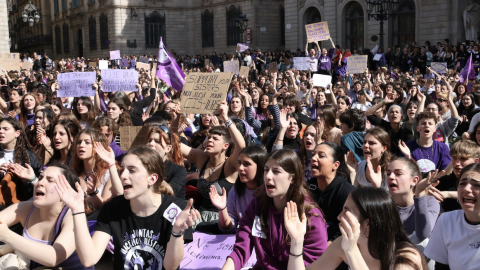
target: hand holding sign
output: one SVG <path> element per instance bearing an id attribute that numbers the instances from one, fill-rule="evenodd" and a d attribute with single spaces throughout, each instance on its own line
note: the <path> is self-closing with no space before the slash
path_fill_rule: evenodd
<path id="1" fill-rule="evenodd" d="M 183 211 L 180 212 L 176 218 L 175 222 L 173 225 L 172 232 L 177 234 L 189 228 L 187 227 L 193 226 L 197 220 L 201 218 L 201 216 L 198 210 L 194 209 L 191 210 L 193 203 L 193 199 L 190 199 L 186 207 Z"/>
<path id="2" fill-rule="evenodd" d="M 313 42 L 330 39 L 330 36 L 327 21 L 323 21 L 325 22 L 321 22 L 312 24 L 305 25 L 305 27 L 307 35 L 307 39 L 309 42 Z"/>

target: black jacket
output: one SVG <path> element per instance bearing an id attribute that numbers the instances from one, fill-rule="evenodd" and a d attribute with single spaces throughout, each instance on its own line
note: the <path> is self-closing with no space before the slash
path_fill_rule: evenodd
<path id="1" fill-rule="evenodd" d="M 147 97 L 141 100 L 134 102 L 131 106 L 130 114 L 131 120 L 134 126 L 142 126 L 143 124 L 142 113 L 143 115 L 143 108 L 148 107 L 155 98 L 156 96 L 156 89 L 151 87 L 150 91 L 150 95 Z"/>
<path id="2" fill-rule="evenodd" d="M 185 194 L 186 192 L 185 187 L 185 183 L 187 175 L 187 172 L 185 168 L 177 164 L 176 164 L 169 160 L 168 160 L 164 162 L 165 168 L 165 173 L 166 177 L 165 178 L 166 182 L 170 184 L 174 192 L 175 197 L 179 198 L 180 199 L 185 199 Z"/>

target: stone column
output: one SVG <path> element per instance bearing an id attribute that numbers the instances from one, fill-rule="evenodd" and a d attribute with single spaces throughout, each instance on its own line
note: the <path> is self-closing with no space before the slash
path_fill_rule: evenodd
<path id="1" fill-rule="evenodd" d="M 9 43 L 9 31 L 8 22 L 7 5 L 6 1 L 0 1 L 0 53 L 8 53 L 10 52 Z"/>

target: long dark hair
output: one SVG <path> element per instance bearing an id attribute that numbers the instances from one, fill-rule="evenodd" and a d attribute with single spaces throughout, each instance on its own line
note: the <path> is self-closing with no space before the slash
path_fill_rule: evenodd
<path id="1" fill-rule="evenodd" d="M 113 103 L 117 105 L 121 111 L 122 109 L 123 111 L 119 116 L 118 118 L 118 122 L 117 122 L 120 127 L 125 126 L 133 126 L 127 105 L 124 103 L 123 99 L 119 98 L 113 98 L 109 103 L 109 104 Z"/>
<path id="2" fill-rule="evenodd" d="M 380 159 L 379 164 L 381 168 L 382 179 L 384 179 L 386 174 L 386 171 L 393 158 L 393 157 L 390 151 L 391 142 L 390 141 L 390 137 L 388 133 L 381 128 L 377 127 L 376 127 L 369 130 L 368 130 L 366 134 L 370 134 L 371 135 L 383 145 L 381 146 L 385 146 L 387 147 L 386 151 L 384 151 Z"/>
<path id="3" fill-rule="evenodd" d="M 261 145 L 255 144 L 242 149 L 239 155 L 243 154 L 247 155 L 257 166 L 257 169 L 255 177 L 253 180 L 256 188 L 263 186 L 263 176 L 264 166 L 266 162 L 267 158 L 267 152 Z M 246 184 L 241 182 L 239 175 L 236 180 L 234 185 L 235 191 L 238 197 L 242 197 L 245 194 Z"/>
<path id="4" fill-rule="evenodd" d="M 332 150 L 332 155 L 334 164 L 337 160 L 340 164 L 337 169 L 336 172 L 336 177 L 341 176 L 342 176 L 350 183 L 351 183 L 350 174 L 349 170 L 345 162 L 345 159 L 343 151 L 340 146 L 334 143 L 330 142 L 324 142 L 319 145 L 328 145 Z"/>
<path id="5" fill-rule="evenodd" d="M 421 254 L 413 243 L 409 239 L 404 229 L 395 203 L 391 195 L 384 189 L 369 187 L 359 187 L 350 192 L 350 197 L 360 211 L 360 225 L 363 221 L 368 220 L 369 227 L 368 238 L 368 250 L 371 256 L 375 259 L 380 260 L 381 265 L 380 269 L 387 270 L 394 270 L 398 264 L 406 264 L 410 266 L 414 269 L 422 270 L 423 269 L 428 269 L 424 256 L 420 256 L 422 261 L 422 265 L 418 265 L 406 255 L 412 253 L 411 248 Z"/>
<path id="6" fill-rule="evenodd" d="M 315 208 L 321 209 L 314 201 L 310 195 L 303 179 L 303 168 L 300 160 L 297 154 L 292 150 L 286 149 L 282 149 L 271 152 L 267 157 L 267 161 L 271 159 L 275 161 L 281 168 L 291 175 L 293 183 L 289 187 L 285 197 L 287 201 L 294 201 L 297 205 L 297 211 L 300 216 L 305 212 L 307 219 L 307 221 L 310 225 L 310 218 L 313 214 L 307 213 Z M 269 234 L 270 230 L 268 222 L 268 218 L 270 210 L 270 207 L 274 205 L 273 199 L 266 194 L 265 185 L 262 185 L 257 196 L 260 200 L 260 216 L 262 231 L 267 235 Z M 291 240 L 289 235 L 284 227 L 283 232 L 283 243 L 289 245 Z M 311 229 L 307 226 L 307 230 Z"/>
<path id="7" fill-rule="evenodd" d="M 96 117 L 96 113 L 95 108 L 92 101 L 89 97 L 83 96 L 76 98 L 72 107 L 72 111 L 76 118 L 80 121 L 82 120 L 81 116 L 77 109 L 77 105 L 80 100 L 81 100 L 88 109 L 87 116 L 87 120 L 90 125 L 94 121 Z"/>
<path id="8" fill-rule="evenodd" d="M 71 165 L 72 161 L 72 147 L 74 143 L 76 137 L 79 133 L 80 131 L 80 127 L 71 120 L 67 119 L 63 119 L 56 122 L 51 130 L 52 134 L 51 138 L 53 139 L 54 138 L 53 134 L 55 127 L 55 126 L 60 125 L 64 128 L 67 134 L 68 138 L 68 139 L 71 143 L 71 147 L 68 152 L 67 157 L 65 164 L 67 165 Z M 51 162 L 55 161 L 59 161 L 61 159 L 61 155 L 60 151 L 54 148 L 54 153 L 51 159 Z"/>
<path id="9" fill-rule="evenodd" d="M 35 108 L 39 103 L 38 98 L 34 95 L 30 93 L 27 93 L 22 97 L 20 105 L 21 112 L 19 115 L 19 120 L 23 127 L 26 128 L 27 128 L 27 115 L 28 113 L 26 108 L 24 104 L 25 98 L 28 96 L 32 96 L 35 101 Z"/>
<path id="10" fill-rule="evenodd" d="M 0 118 L 0 123 L 1 123 L 5 121 L 9 123 L 15 130 L 16 131 L 20 131 L 20 134 L 16 139 L 15 147 L 14 152 L 14 163 L 17 163 L 23 166 L 25 166 L 26 163 L 30 164 L 30 158 L 29 158 L 27 150 L 30 150 L 30 148 L 26 134 L 23 127 L 20 122 L 13 118 L 2 118 L 1 120 Z"/>

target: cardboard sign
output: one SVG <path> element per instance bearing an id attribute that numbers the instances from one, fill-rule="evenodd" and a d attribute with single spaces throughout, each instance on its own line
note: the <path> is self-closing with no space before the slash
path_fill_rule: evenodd
<path id="1" fill-rule="evenodd" d="M 20 57 L 18 53 L 0 53 L 0 64 L 6 72 L 8 72 L 14 70 L 20 70 L 21 68 L 21 61 Z"/>
<path id="2" fill-rule="evenodd" d="M 28 61 L 24 61 L 22 64 L 21 68 L 25 70 L 31 70 L 33 66 L 33 63 L 32 63 Z"/>
<path id="3" fill-rule="evenodd" d="M 204 60 L 205 66 L 209 66 L 210 64 L 210 60 L 208 59 L 206 59 Z"/>
<path id="4" fill-rule="evenodd" d="M 133 147 L 146 145 L 148 141 L 148 137 L 147 137 L 150 130 L 150 126 L 125 126 L 120 128 L 121 151 L 126 151 Z"/>
<path id="5" fill-rule="evenodd" d="M 277 66 L 278 65 L 277 62 L 271 62 L 269 65 L 269 72 L 272 73 L 276 73 L 278 71 Z"/>
<path id="6" fill-rule="evenodd" d="M 96 80 L 96 72 L 69 72 L 58 74 L 57 79 L 59 86 L 57 97 L 70 97 L 91 96 L 95 96 L 95 90 L 91 87 Z"/>
<path id="7" fill-rule="evenodd" d="M 97 63 L 95 62 L 89 62 L 88 65 L 90 67 L 96 67 L 97 65 Z"/>
<path id="8" fill-rule="evenodd" d="M 294 57 L 294 66 L 295 70 L 306 70 L 308 71 L 310 66 L 309 65 L 310 61 L 311 61 L 310 57 Z"/>
<path id="9" fill-rule="evenodd" d="M 246 67 L 247 66 L 242 66 L 240 69 L 240 76 L 244 78 L 248 78 L 250 68 Z"/>
<path id="10" fill-rule="evenodd" d="M 225 61 L 223 62 L 224 66 L 224 72 L 231 72 L 238 75 L 239 73 L 239 62 L 235 60 L 231 61 Z"/>
<path id="11" fill-rule="evenodd" d="M 432 62 L 431 65 L 431 69 L 440 74 L 443 73 L 447 73 L 447 63 L 445 62 Z"/>
<path id="12" fill-rule="evenodd" d="M 140 56 L 137 62 L 145 63 L 148 64 L 149 62 L 149 58 Z"/>
<path id="13" fill-rule="evenodd" d="M 331 82 L 332 78 L 333 77 L 328 75 L 314 74 L 313 77 L 313 84 L 314 86 L 327 87 Z"/>
<path id="14" fill-rule="evenodd" d="M 236 51 L 238 52 L 242 52 L 247 50 L 249 46 L 247 45 L 249 44 L 237 43 L 237 47 Z"/>
<path id="15" fill-rule="evenodd" d="M 181 93 L 181 107 L 182 113 L 207 114 L 215 114 L 221 102 L 226 100 L 228 88 L 229 88 L 233 73 L 189 73 L 185 80 L 185 84 Z"/>
<path id="16" fill-rule="evenodd" d="M 99 60 L 99 68 L 100 70 L 107 69 L 108 69 L 108 62 L 110 61 L 106 60 Z"/>
<path id="17" fill-rule="evenodd" d="M 347 72 L 351 74 L 360 74 L 364 73 L 367 67 L 367 64 L 368 56 L 364 55 L 362 56 L 351 56 L 347 58 Z"/>
<path id="18" fill-rule="evenodd" d="M 112 60 L 121 59 L 120 52 L 120 50 L 115 50 L 117 51 L 110 51 L 110 60 Z"/>
<path id="19" fill-rule="evenodd" d="M 328 40 L 330 37 L 327 20 L 322 22 L 305 25 L 305 27 L 307 35 L 307 39 L 310 41 L 315 41 Z"/>
<path id="20" fill-rule="evenodd" d="M 129 91 L 138 91 L 136 84 L 138 81 L 138 72 L 133 69 L 112 69 L 108 70 L 102 70 L 101 75 L 103 82 L 103 92 Z"/>
<path id="21" fill-rule="evenodd" d="M 221 270 L 227 258 L 233 250 L 235 242 L 235 234 L 212 235 L 196 232 L 193 235 L 193 242 L 184 245 L 184 255 L 179 268 L 181 270 L 195 270 L 200 269 Z M 242 269 L 247 269 L 251 268 L 255 265 L 257 258 L 254 250 L 252 250 L 252 254 Z"/>
<path id="22" fill-rule="evenodd" d="M 144 70 L 149 71 L 150 69 L 150 64 L 141 62 L 136 62 L 136 68 L 139 69 L 143 68 Z"/>
<path id="23" fill-rule="evenodd" d="M 376 54 L 373 59 L 373 61 L 379 61 L 380 60 L 382 55 L 380 54 Z"/>

